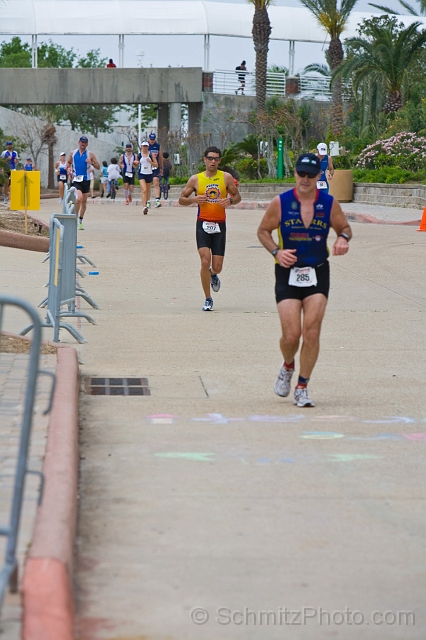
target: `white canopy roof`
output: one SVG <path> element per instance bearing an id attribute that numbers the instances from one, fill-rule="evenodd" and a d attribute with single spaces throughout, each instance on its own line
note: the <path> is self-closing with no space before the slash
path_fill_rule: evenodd
<path id="1" fill-rule="evenodd" d="M 160 35 L 210 35 L 251 38 L 253 5 L 215 2 L 200 0 L 4 0 L 0 5 L 0 35 Z M 327 40 L 327 35 L 307 9 L 272 5 L 268 10 L 272 26 L 271 39 L 276 40 L 322 43 Z M 360 21 L 374 14 L 355 12 L 351 16 L 344 37 L 353 36 Z M 426 19 L 409 16 L 397 16 L 407 25 L 418 19 L 426 25 Z"/>

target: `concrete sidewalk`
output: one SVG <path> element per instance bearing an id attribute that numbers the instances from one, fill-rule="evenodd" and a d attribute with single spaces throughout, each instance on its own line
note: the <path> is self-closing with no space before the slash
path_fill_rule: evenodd
<path id="1" fill-rule="evenodd" d="M 426 376 L 424 335 L 426 296 L 423 273 L 425 236 L 406 226 L 353 224 L 355 237 L 348 257 L 331 259 L 332 289 L 323 329 L 321 354 L 310 385 L 317 408 L 301 411 L 272 392 L 281 360 L 278 347 L 279 325 L 273 297 L 273 260 L 259 245 L 255 232 L 263 211 L 230 211 L 228 218 L 228 246 L 220 293 L 214 295 L 215 311 L 201 313 L 203 297 L 198 275 L 199 261 L 195 246 L 195 210 L 162 208 L 142 217 L 139 207 L 90 207 L 84 231 L 78 233 L 86 254 L 95 261 L 101 275 L 83 280 L 84 286 L 102 309 L 92 312 L 99 326 L 79 325 L 88 343 L 79 347 L 84 377 L 147 377 L 151 395 L 139 397 L 81 396 L 81 474 L 77 590 L 81 640 L 131 638 L 160 640 L 277 639 L 288 635 L 296 639 L 419 639 L 425 636 L 424 516 L 426 423 L 422 391 Z M 37 302 L 44 296 L 47 267 L 40 264 L 40 255 L 0 248 L 7 260 L 6 283 L 12 283 L 15 292 Z M 400 611 L 415 612 L 408 625 L 396 622 Z M 45 202 L 40 216 L 47 218 L 53 203 Z M 76 346 L 66 333 L 60 339 Z M 262 611 L 272 611 L 268 621 Z"/>
<path id="2" fill-rule="evenodd" d="M 418 209 L 377 205 L 373 205 L 351 202 L 353 203 L 342 203 L 342 208 L 345 213 L 352 221 L 370 223 L 378 222 L 392 224 L 418 224 L 422 216 L 422 211 Z M 114 201 L 104 198 L 97 198 L 88 200 L 89 210 L 95 205 L 100 206 L 111 206 L 115 207 L 123 205 L 126 206 L 123 198 L 118 198 Z M 241 203 L 230 208 L 230 210 L 247 209 L 266 209 L 270 201 L 251 201 L 243 200 Z M 172 207 L 177 207 L 179 202 L 175 199 L 169 199 L 161 202 L 163 208 Z M 131 206 L 141 206 L 141 201 L 137 190 Z"/>

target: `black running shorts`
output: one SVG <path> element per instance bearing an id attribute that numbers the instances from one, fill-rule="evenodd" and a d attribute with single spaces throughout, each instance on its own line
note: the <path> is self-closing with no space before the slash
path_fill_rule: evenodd
<path id="1" fill-rule="evenodd" d="M 147 184 L 149 184 L 153 182 L 153 175 L 151 174 L 139 174 L 138 177 L 140 183 L 143 179 Z"/>
<path id="2" fill-rule="evenodd" d="M 329 294 L 330 280 L 329 263 L 328 260 L 316 268 L 317 285 L 309 287 L 297 287 L 288 284 L 290 272 L 290 268 L 285 268 L 275 263 L 275 274 L 276 278 L 275 291 L 275 295 L 277 304 L 283 300 L 288 299 L 295 299 L 302 300 L 310 296 L 318 293 L 323 294 L 327 299 Z"/>
<path id="3" fill-rule="evenodd" d="M 77 182 L 73 181 L 72 184 L 76 189 L 80 191 L 84 194 L 88 194 L 90 191 L 90 180 L 84 180 L 80 182 Z"/>
<path id="4" fill-rule="evenodd" d="M 123 175 L 123 184 L 135 185 L 135 176 L 129 177 L 125 175 Z"/>
<path id="5" fill-rule="evenodd" d="M 226 234 L 226 222 L 218 222 L 221 231 L 220 233 L 210 234 L 203 229 L 203 221 L 198 219 L 197 218 L 196 227 L 196 240 L 198 249 L 205 247 L 210 248 L 212 255 L 225 256 Z"/>

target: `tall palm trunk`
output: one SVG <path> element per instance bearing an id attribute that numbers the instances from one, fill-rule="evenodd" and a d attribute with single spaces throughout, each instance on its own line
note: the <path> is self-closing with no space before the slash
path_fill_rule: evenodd
<path id="1" fill-rule="evenodd" d="M 394 90 L 389 94 L 385 104 L 382 110 L 387 114 L 393 112 L 397 112 L 402 106 L 402 96 L 400 90 Z"/>
<path id="2" fill-rule="evenodd" d="M 266 6 L 260 7 L 256 3 L 253 21 L 252 33 L 256 57 L 255 63 L 256 83 L 256 104 L 257 112 L 265 111 L 266 105 L 266 90 L 267 68 L 267 57 L 269 46 L 269 39 L 271 32 L 271 26 Z"/>
<path id="3" fill-rule="evenodd" d="M 331 123 L 331 132 L 334 137 L 337 137 L 341 135 L 343 131 L 343 115 L 342 92 L 342 82 L 340 77 L 334 80 L 332 87 Z M 334 72 L 341 64 L 344 57 L 343 47 L 339 38 L 332 38 L 328 50 L 328 59 L 331 71 Z"/>

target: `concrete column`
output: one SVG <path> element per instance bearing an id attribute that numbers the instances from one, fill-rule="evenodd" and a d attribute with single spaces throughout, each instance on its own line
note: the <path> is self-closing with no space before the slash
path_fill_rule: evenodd
<path id="1" fill-rule="evenodd" d="M 181 112 L 181 103 L 170 103 L 170 131 L 180 131 L 182 123 Z"/>
<path id="2" fill-rule="evenodd" d="M 289 76 L 292 77 L 294 76 L 294 72 L 295 54 L 295 41 L 290 41 L 289 44 Z"/>
<path id="3" fill-rule="evenodd" d="M 169 128 L 169 105 L 165 103 L 160 103 L 158 106 L 158 115 L 157 120 L 158 132 L 161 136 L 161 132 L 165 130 L 168 132 Z"/>
<path id="4" fill-rule="evenodd" d="M 38 50 L 37 39 L 37 35 L 32 35 L 32 68 L 37 68 L 38 66 Z"/>
<path id="5" fill-rule="evenodd" d="M 202 101 L 197 103 L 188 103 L 188 129 L 190 134 L 199 134 L 201 129 L 202 109 L 203 105 Z"/>
<path id="6" fill-rule="evenodd" d="M 210 44 L 210 35 L 204 35 L 204 71 L 208 71 L 209 69 L 209 64 Z"/>
<path id="7" fill-rule="evenodd" d="M 119 35 L 119 64 L 119 68 L 123 68 L 124 66 L 124 35 Z"/>

